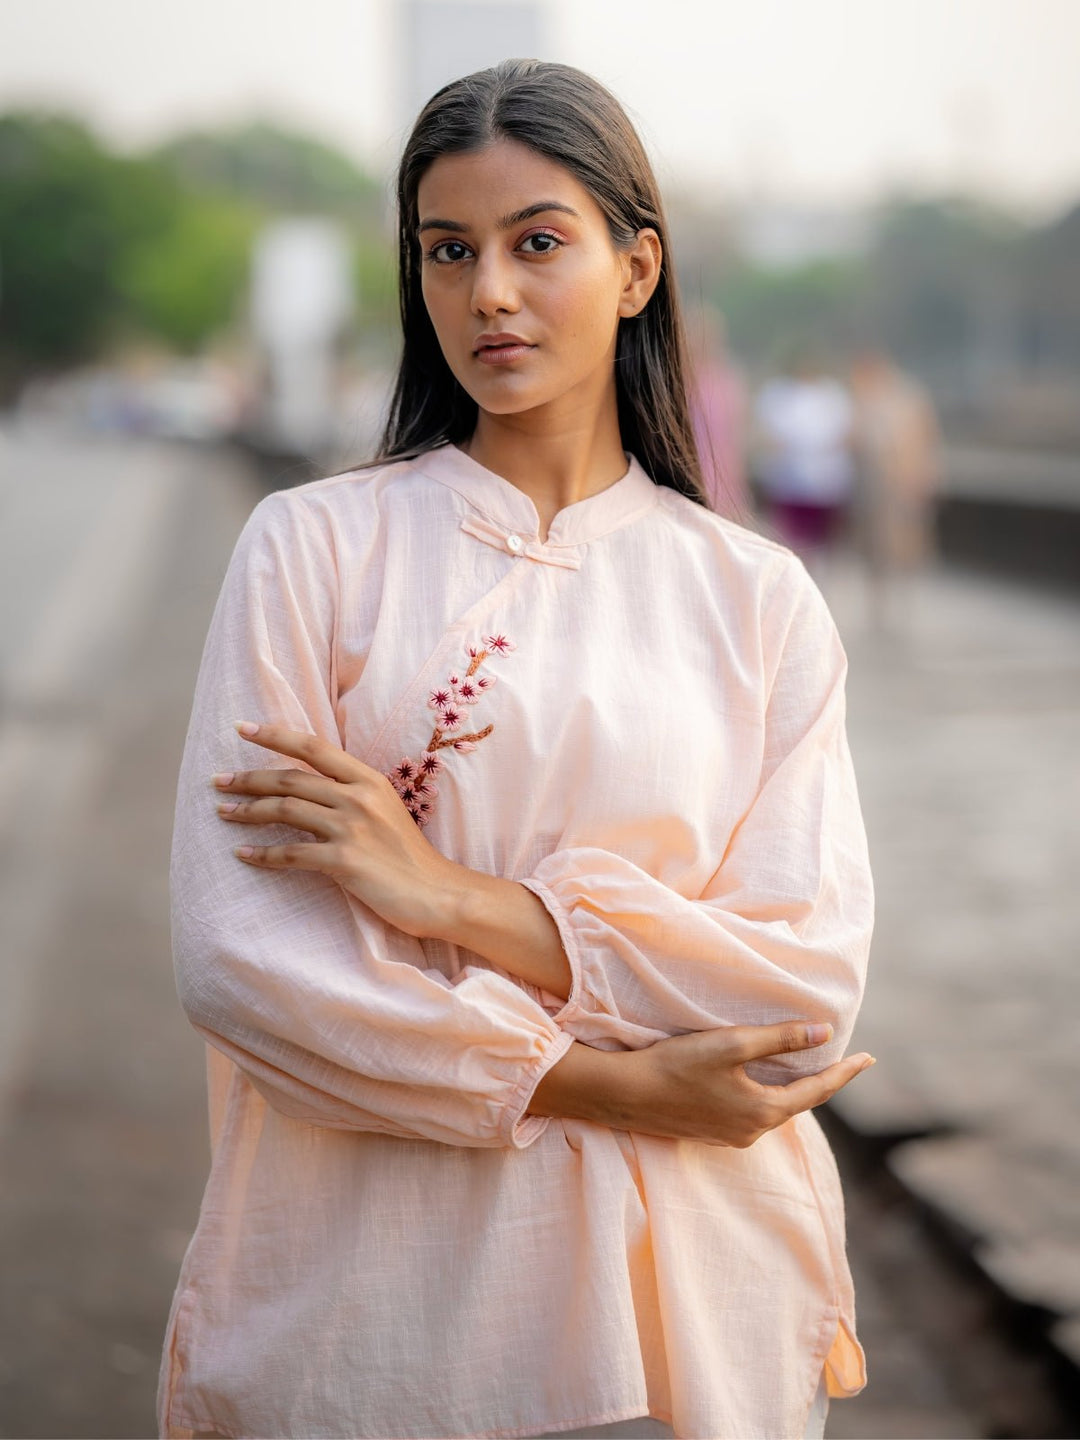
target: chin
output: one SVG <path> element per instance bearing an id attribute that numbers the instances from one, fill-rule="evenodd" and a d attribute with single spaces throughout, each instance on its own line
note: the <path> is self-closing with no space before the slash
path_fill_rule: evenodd
<path id="1" fill-rule="evenodd" d="M 480 409 L 494 415 L 513 414 L 534 409 L 546 403 L 554 397 L 508 386 L 469 386 L 463 384 L 463 387 Z"/>
<path id="2" fill-rule="evenodd" d="M 524 413 L 541 407 L 546 402 L 529 398 L 510 397 L 498 398 L 475 396 L 478 408 L 490 415 L 510 415 Z"/>

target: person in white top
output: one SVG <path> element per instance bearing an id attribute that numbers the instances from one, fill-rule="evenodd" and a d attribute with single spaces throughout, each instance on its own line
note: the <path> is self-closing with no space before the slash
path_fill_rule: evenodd
<path id="1" fill-rule="evenodd" d="M 845 386 L 828 374 L 816 353 L 801 347 L 793 351 L 784 373 L 764 383 L 755 402 L 757 470 L 769 517 L 782 541 L 811 562 L 837 540 L 852 493 L 855 474 L 852 453 L 853 405 Z"/>

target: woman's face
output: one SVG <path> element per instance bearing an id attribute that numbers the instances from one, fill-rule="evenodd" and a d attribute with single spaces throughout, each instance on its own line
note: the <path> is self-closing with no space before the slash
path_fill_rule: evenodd
<path id="1" fill-rule="evenodd" d="M 445 155 L 430 164 L 418 187 L 422 293 L 445 359 L 456 378 L 480 408 L 493 414 L 519 413 L 566 399 L 571 407 L 596 405 L 614 379 L 615 340 L 620 317 L 637 314 L 651 294 L 659 274 L 660 246 L 654 230 L 641 230 L 633 252 L 616 252 L 603 213 L 589 192 L 566 168 L 505 137 L 478 152 Z M 501 333 L 514 335 L 526 344 L 500 352 L 477 350 L 485 337 Z"/>

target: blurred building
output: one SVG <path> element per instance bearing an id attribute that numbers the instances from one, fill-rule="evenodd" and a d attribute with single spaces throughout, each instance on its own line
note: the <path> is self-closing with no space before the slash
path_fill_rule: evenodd
<path id="1" fill-rule="evenodd" d="M 287 218 L 270 223 L 260 234 L 253 257 L 251 316 L 263 379 L 258 427 L 263 442 L 283 451 L 318 455 L 335 435 L 340 340 L 353 315 L 349 242 L 341 226 L 326 217 Z"/>
<path id="2" fill-rule="evenodd" d="M 446 0 L 402 0 L 397 9 L 398 128 L 405 134 L 420 109 L 437 90 L 452 80 L 508 58 L 540 57 L 550 48 L 547 6 L 538 0 Z"/>

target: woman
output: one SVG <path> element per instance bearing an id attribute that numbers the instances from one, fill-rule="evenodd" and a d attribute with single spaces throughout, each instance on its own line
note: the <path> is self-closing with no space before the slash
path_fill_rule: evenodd
<path id="1" fill-rule="evenodd" d="M 577 69 L 529 60 L 506 62 L 441 89 L 417 118 L 398 173 L 403 358 L 378 462 L 264 498 L 240 534 L 211 623 L 181 769 L 171 874 L 177 980 L 186 1015 L 207 1040 L 213 1167 L 169 1317 L 158 1399 L 164 1436 L 531 1436 L 552 1432 L 734 1437 L 821 1435 L 828 1398 L 863 1385 L 835 1162 L 811 1111 L 871 1060 L 842 1057 L 861 995 L 872 910 L 864 835 L 844 732 L 844 655 L 821 597 L 791 553 L 718 517 L 703 503 L 685 396 L 682 333 L 662 207 L 640 142 L 615 98 Z"/>

